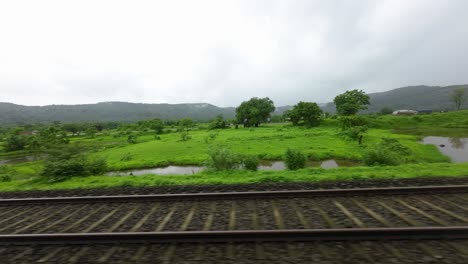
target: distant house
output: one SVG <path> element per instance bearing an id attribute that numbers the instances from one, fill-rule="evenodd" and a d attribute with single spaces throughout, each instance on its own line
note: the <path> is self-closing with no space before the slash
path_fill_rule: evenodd
<path id="1" fill-rule="evenodd" d="M 412 110 L 397 110 L 393 112 L 392 115 L 414 115 L 418 114 L 418 111 Z"/>

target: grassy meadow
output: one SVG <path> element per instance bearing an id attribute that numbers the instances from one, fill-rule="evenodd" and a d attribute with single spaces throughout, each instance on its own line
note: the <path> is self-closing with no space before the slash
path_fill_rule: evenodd
<path id="1" fill-rule="evenodd" d="M 288 124 L 265 124 L 257 128 L 233 128 L 210 130 L 204 125 L 198 125 L 189 132 L 190 139 L 182 142 L 180 132 L 171 131 L 161 134 L 157 140 L 153 131 L 135 131 L 139 136 L 135 144 L 127 143 L 127 136 L 120 136 L 118 131 L 114 130 L 103 131 L 92 138 L 85 136 L 71 136 L 69 145 L 79 145 L 85 148 L 90 158 L 101 158 L 107 161 L 109 171 L 158 167 L 170 165 L 203 165 L 208 158 L 208 150 L 215 146 L 225 147 L 236 153 L 251 156 L 255 156 L 262 160 L 282 160 L 287 148 L 299 150 L 311 161 L 332 159 L 356 161 L 360 166 L 330 169 L 314 168 L 307 168 L 295 171 L 248 171 L 244 170 L 222 171 L 205 171 L 192 175 L 179 175 L 159 176 L 155 175 L 133 176 L 110 176 L 98 175 L 83 177 L 73 177 L 62 182 L 50 183 L 39 176 L 43 166 L 42 160 L 5 166 L 13 171 L 11 179 L 0 182 L 0 191 L 32 190 L 37 189 L 45 190 L 79 188 L 130 186 L 147 186 L 189 184 L 235 184 L 246 183 L 320 181 L 360 179 L 377 179 L 442 176 L 468 176 L 468 163 L 451 164 L 449 158 L 441 154 L 434 145 L 424 145 L 420 143 L 422 136 L 432 135 L 468 137 L 468 111 L 455 112 L 413 116 L 368 116 L 370 130 L 364 136 L 361 146 L 355 141 L 341 135 L 337 119 L 326 119 L 320 127 L 311 128 L 299 127 Z M 362 163 L 363 154 L 367 147 L 377 145 L 384 138 L 394 138 L 411 151 L 406 158 L 406 164 L 394 166 L 366 166 Z M 0 143 L 0 159 L 29 155 L 27 151 L 6 153 Z"/>

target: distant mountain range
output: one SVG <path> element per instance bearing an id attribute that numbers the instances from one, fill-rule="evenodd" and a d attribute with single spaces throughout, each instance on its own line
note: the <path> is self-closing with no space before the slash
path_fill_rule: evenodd
<path id="1" fill-rule="evenodd" d="M 454 105 L 449 98 L 452 92 L 456 89 L 461 88 L 465 89 L 465 95 L 467 99 L 462 108 L 468 108 L 468 85 L 454 85 L 445 87 L 437 86 L 411 86 L 399 88 L 384 92 L 374 93 L 369 93 L 370 101 L 370 105 L 366 111 L 362 111 L 368 113 L 379 112 L 382 108 L 387 107 L 393 110 L 401 110 L 405 109 L 412 110 L 429 110 L 438 111 L 445 110 L 443 111 L 454 110 Z M 334 113 L 336 111 L 334 103 L 328 103 L 321 107 L 326 112 Z"/>
<path id="2" fill-rule="evenodd" d="M 64 123 L 85 122 L 105 122 L 109 121 L 130 122 L 147 119 L 157 118 L 175 120 L 188 117 L 198 121 L 208 121 L 221 114 L 228 119 L 235 117 L 235 107 L 229 107 L 223 108 L 204 103 L 184 104 L 147 104 L 120 102 L 102 102 L 104 103 L 77 105 L 22 106 L 10 103 L 0 103 L 0 124 L 50 123 L 56 121 Z M 468 85 L 458 85 L 445 87 L 433 86 L 410 86 L 379 93 L 369 93 L 371 104 L 366 112 L 379 112 L 384 106 L 393 110 L 404 109 L 424 110 L 428 109 L 436 111 L 441 110 L 453 110 L 453 103 L 449 100 L 449 96 L 456 88 L 464 88 L 468 97 Z M 324 111 L 332 113 L 336 111 L 333 103 L 320 104 Z M 273 114 L 279 115 L 293 106 L 279 106 Z M 463 108 L 468 108 L 468 102 L 464 103 Z"/>

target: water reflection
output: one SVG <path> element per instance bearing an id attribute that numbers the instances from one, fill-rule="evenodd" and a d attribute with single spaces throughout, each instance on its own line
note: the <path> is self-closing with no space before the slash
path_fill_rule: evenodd
<path id="1" fill-rule="evenodd" d="M 147 169 L 143 169 L 124 171 L 120 171 L 110 172 L 106 173 L 106 175 L 113 176 L 122 176 L 135 175 L 135 176 L 148 174 L 167 175 L 189 175 L 197 173 L 204 169 L 204 167 L 198 166 L 166 166 L 168 167 L 153 168 Z"/>
<path id="2" fill-rule="evenodd" d="M 425 144 L 433 144 L 438 148 L 440 152 L 447 156 L 451 158 L 452 162 L 460 163 L 461 162 L 468 162 L 468 148 L 464 148 L 468 139 L 468 138 L 452 138 L 446 137 L 430 136 L 428 137 L 424 137 L 422 143 Z"/>
<path id="3" fill-rule="evenodd" d="M 462 138 L 452 137 L 454 138 L 449 138 L 449 140 L 453 148 L 459 149 L 463 149 L 465 148 L 466 140 L 467 142 L 466 138 Z"/>

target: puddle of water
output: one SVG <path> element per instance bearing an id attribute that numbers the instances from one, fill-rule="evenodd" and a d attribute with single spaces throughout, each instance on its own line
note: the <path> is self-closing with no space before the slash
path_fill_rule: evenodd
<path id="1" fill-rule="evenodd" d="M 459 163 L 464 162 L 468 162 L 468 138 L 448 137 L 429 136 L 423 138 L 422 143 L 425 144 L 431 144 L 436 145 L 440 152 L 447 156 L 451 158 L 452 162 Z"/>
<path id="2" fill-rule="evenodd" d="M 164 167 L 147 169 L 143 169 L 124 171 L 120 171 L 110 172 L 106 173 L 106 175 L 111 176 L 120 176 L 137 175 L 135 176 L 148 174 L 167 175 L 189 175 L 197 173 L 203 170 L 204 168 L 205 167 L 197 166 L 167 166 L 169 167 Z"/>
<path id="3" fill-rule="evenodd" d="M 306 163 L 306 167 L 320 167 L 326 169 L 336 168 L 341 167 L 347 167 L 358 166 L 359 162 L 348 160 L 339 160 L 329 159 L 331 160 L 319 161 L 307 161 Z M 272 170 L 277 171 L 286 170 L 287 168 L 284 162 L 282 161 L 262 161 L 259 167 L 258 166 L 258 170 Z"/>
<path id="4" fill-rule="evenodd" d="M 146 169 L 142 169 L 123 171 L 119 171 L 109 172 L 105 174 L 111 176 L 122 176 L 135 175 L 135 176 L 148 174 L 165 175 L 189 175 L 197 173 L 205 169 L 205 167 L 199 166 L 170 166 L 166 167 L 154 168 Z M 332 160 L 318 161 L 309 161 L 306 163 L 306 167 L 321 167 L 327 169 L 332 168 L 343 167 L 356 166 L 360 163 L 354 161 L 344 160 Z M 283 161 L 269 161 L 263 160 L 258 167 L 258 170 L 269 171 L 282 171 L 288 169 Z"/>
<path id="5" fill-rule="evenodd" d="M 13 159 L 0 160 L 0 165 L 11 165 L 23 163 L 37 160 L 39 158 L 37 158 L 33 156 L 23 156 L 25 157 L 11 158 Z"/>
<path id="6" fill-rule="evenodd" d="M 258 166 L 258 170 L 273 171 L 277 171 L 286 170 L 286 166 L 284 162 L 282 161 L 261 161 L 260 165 Z"/>

